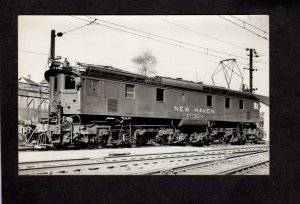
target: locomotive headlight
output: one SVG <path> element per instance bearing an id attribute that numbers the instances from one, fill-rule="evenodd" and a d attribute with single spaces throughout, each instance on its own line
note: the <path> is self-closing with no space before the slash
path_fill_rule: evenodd
<path id="1" fill-rule="evenodd" d="M 81 78 L 80 77 L 76 77 L 75 80 L 75 85 L 77 90 L 79 90 L 79 89 L 82 85 Z"/>
<path id="2" fill-rule="evenodd" d="M 77 82 L 76 85 L 76 89 L 79 90 L 79 89 L 82 85 L 82 83 L 81 82 Z"/>

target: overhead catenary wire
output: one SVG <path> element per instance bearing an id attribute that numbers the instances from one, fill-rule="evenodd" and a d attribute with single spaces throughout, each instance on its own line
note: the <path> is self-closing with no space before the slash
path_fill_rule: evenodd
<path id="1" fill-rule="evenodd" d="M 230 42 L 225 41 L 211 36 L 201 33 L 198 31 L 196 31 L 192 29 L 186 27 L 170 21 L 165 19 L 166 18 L 157 17 L 159 16 L 153 16 L 160 20 L 176 26 L 189 31 L 203 36 L 217 41 L 233 46 L 238 48 L 245 49 L 247 49 L 243 47 Z"/>
<path id="2" fill-rule="evenodd" d="M 213 51 L 210 49 L 201 47 L 207 52 L 205 52 L 189 48 L 185 46 L 182 45 L 184 44 L 188 44 L 177 40 L 171 40 L 178 42 L 179 44 L 180 45 L 172 43 L 150 37 L 150 33 L 142 31 L 138 31 L 140 32 L 144 32 L 142 33 L 147 34 L 146 36 L 141 34 L 136 33 L 125 30 L 100 23 L 99 21 L 103 21 L 99 19 L 96 20 L 98 21 L 93 23 L 97 25 L 98 25 L 112 29 L 137 36 L 148 39 L 166 44 L 173 46 L 178 47 L 195 52 L 197 52 L 203 54 L 221 59 L 227 59 L 227 58 L 211 54 L 207 51 Z M 80 18 L 76 16 L 71 16 L 71 17 L 84 21 L 89 22 L 89 20 Z M 221 53 L 230 56 L 228 57 L 236 56 L 229 53 Z M 239 64 L 247 66 L 249 65 L 247 64 L 239 62 L 237 63 Z M 170 39 L 171 38 L 162 37 L 161 35 L 161 37 L 166 39 Z M 247 59 L 248 61 L 248 58 L 241 57 L 244 59 Z M 157 35 L 152 34 L 151 35 L 155 36 Z M 137 30 L 135 29 L 131 28 L 133 29 L 131 30 Z M 90 17 L 88 18 L 92 18 L 94 17 Z M 124 27 L 126 26 L 121 26 Z M 258 69 L 260 69 L 259 67 Z"/>
<path id="3" fill-rule="evenodd" d="M 231 17 L 236 19 L 244 23 L 245 24 L 246 24 L 259 30 L 265 33 L 265 34 L 269 34 L 269 33 L 262 29 L 255 26 L 240 19 L 232 15 L 230 15 Z"/>
<path id="4" fill-rule="evenodd" d="M 239 24 L 232 21 L 220 15 L 218 15 L 219 17 L 229 22 L 242 28 L 258 36 L 258 37 L 262 37 L 261 38 L 266 40 L 269 41 L 267 38 L 255 32 L 251 31 L 251 30 L 246 28 L 246 27 L 239 25 Z"/>
<path id="5" fill-rule="evenodd" d="M 72 29 L 68 31 L 62 32 L 64 34 L 77 30 L 90 25 L 96 21 L 96 19 L 93 20 L 93 21 L 85 25 Z"/>
<path id="6" fill-rule="evenodd" d="M 223 59 L 223 60 L 228 58 L 225 58 L 218 56 L 196 50 L 184 47 L 185 46 L 179 46 L 171 43 L 165 42 L 158 40 L 150 38 L 149 39 L 163 43 L 177 47 L 178 47 L 191 51 L 199 53 L 208 55 L 216 58 L 222 59 Z M 34 54 L 43 55 L 48 57 L 49 59 L 49 54 L 39 52 L 23 50 L 19 50 L 17 51 L 27 53 Z M 254 66 L 253 66 L 254 68 L 259 69 L 264 71 L 268 71 L 269 70 L 261 68 Z M 65 57 L 68 59 L 75 62 L 77 62 L 79 61 L 68 57 Z M 236 63 L 247 66 L 249 65 L 244 63 L 238 62 Z M 140 36 L 143 37 L 145 36 Z M 64 57 L 66 56 L 61 56 Z"/>
<path id="7" fill-rule="evenodd" d="M 152 38 L 148 36 L 147 37 L 145 36 L 130 32 L 126 31 L 116 28 L 115 28 L 105 25 L 99 24 L 101 25 L 105 27 L 107 27 L 124 32 L 126 32 L 135 35 L 145 38 L 146 38 L 159 42 L 173 46 L 179 47 L 187 50 L 203 54 L 217 58 L 223 59 L 227 59 L 226 58 L 219 56 L 208 53 L 208 49 L 207 52 L 204 52 L 197 50 L 186 47 L 180 44 L 179 45 L 171 43 L 156 39 Z M 49 56 L 49 54 L 38 52 L 24 50 L 20 50 L 18 51 L 28 53 L 35 54 Z M 264 71 L 268 71 L 269 70 L 265 69 L 254 66 L 254 68 L 256 68 Z M 248 64 L 243 63 L 239 62 L 237 63 L 243 65 L 248 66 Z M 71 60 L 75 62 L 78 62 L 78 60 L 74 60 L 74 59 L 69 58 L 67 59 Z M 74 16 L 71 16 L 77 18 L 81 20 L 87 21 L 86 19 L 82 19 Z M 89 25 L 92 23 L 89 21 L 88 20 L 89 24 L 87 25 Z M 95 21 L 95 20 L 91 22 L 94 23 Z M 96 23 L 98 24 L 100 23 Z"/>
<path id="8" fill-rule="evenodd" d="M 231 57 L 234 57 L 246 60 L 248 60 L 248 58 L 245 58 L 245 57 L 233 54 L 224 52 L 209 48 L 197 45 L 190 43 L 185 42 L 178 40 L 172 38 L 166 37 L 148 32 L 147 32 L 137 29 L 126 26 L 121 25 L 97 18 L 89 16 L 85 16 L 91 19 L 93 19 L 99 21 L 105 22 L 105 23 L 117 26 L 131 30 L 145 34 L 148 36 L 150 35 L 161 38 L 167 40 L 194 47 L 197 47 L 205 50 L 208 51 L 216 52 L 217 53 L 227 55 Z M 266 64 L 266 63 L 261 61 L 257 61 L 255 62 Z M 246 49 L 240 46 L 239 46 L 239 48 Z M 71 16 L 74 17 L 76 16 Z M 83 20 L 82 18 L 81 20 Z M 101 25 L 103 25 L 102 23 Z M 213 38 L 212 36 L 211 38 Z M 216 39 L 215 37 L 214 39 Z"/>
<path id="9" fill-rule="evenodd" d="M 178 40 L 172 38 L 166 37 L 159 35 L 148 32 L 147 32 L 137 29 L 126 26 L 125 26 L 118 24 L 107 21 L 97 18 L 89 16 L 85 16 L 93 19 L 97 19 L 97 21 L 101 21 L 106 23 L 109 24 L 117 26 L 131 30 L 141 33 L 142 33 L 148 36 L 153 36 L 167 40 L 175 42 L 181 44 L 188 45 L 193 47 L 197 47 L 207 51 L 215 52 L 217 53 L 226 55 L 231 56 L 242 59 L 244 59 L 248 60 L 249 59 L 242 56 L 236 55 L 229 53 L 224 52 L 209 48 L 197 45 L 190 43 L 185 42 Z M 84 19 L 83 19 L 73 16 L 71 16 L 82 20 L 88 21 Z M 96 22 L 95 24 L 97 24 Z M 101 25 L 103 25 L 102 23 Z"/>
<path id="10" fill-rule="evenodd" d="M 239 48 L 246 50 L 244 49 L 247 49 L 243 47 L 223 40 L 210 36 L 199 32 L 186 27 L 170 21 L 160 17 L 156 16 L 153 16 L 156 18 L 160 20 L 171 24 L 181 28 L 185 30 L 187 30 L 194 33 L 201 35 L 214 40 L 219 41 L 226 44 Z M 260 63 L 267 64 L 266 62 L 258 61 L 260 60 L 255 60 L 255 62 Z M 261 30 L 264 32 L 266 31 Z M 268 34 L 267 31 L 266 33 Z M 255 27 L 254 25 L 253 27 Z"/>
<path id="11" fill-rule="evenodd" d="M 182 49 L 187 49 L 193 51 L 204 54 L 215 57 L 223 59 L 227 59 L 226 58 L 222 58 L 222 57 L 207 53 L 208 52 L 201 52 L 201 51 L 188 48 L 181 45 L 180 44 L 178 45 L 171 43 L 156 39 L 153 38 L 149 36 L 146 36 L 138 34 L 128 31 L 123 30 L 118 28 L 110 27 L 112 26 L 104 25 L 102 24 L 97 22 L 97 23 L 94 24 L 100 25 L 104 27 L 110 28 L 116 30 L 127 33 L 141 37 L 145 38 L 159 42 L 174 46 L 184 48 Z M 79 17 L 72 16 L 72 17 L 82 20 L 86 21 L 85 19 L 77 18 Z"/>

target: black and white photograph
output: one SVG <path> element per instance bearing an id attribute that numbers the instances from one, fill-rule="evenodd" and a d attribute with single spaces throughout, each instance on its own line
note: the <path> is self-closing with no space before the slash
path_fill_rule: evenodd
<path id="1" fill-rule="evenodd" d="M 236 175 L 270 175 L 270 136 L 269 51 L 269 15 L 18 15 L 18 176 L 33 175 L 129 175 L 133 176 L 148 175 Z"/>

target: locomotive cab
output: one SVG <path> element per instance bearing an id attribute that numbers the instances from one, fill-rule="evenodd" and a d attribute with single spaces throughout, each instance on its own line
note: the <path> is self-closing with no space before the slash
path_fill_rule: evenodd
<path id="1" fill-rule="evenodd" d="M 80 95 L 81 89 L 80 91 L 81 83 L 81 79 L 76 73 L 64 70 L 55 69 L 57 70 L 48 70 L 45 74 L 45 78 L 49 81 L 50 85 L 50 102 L 49 100 L 50 108 L 50 115 L 56 112 L 58 108 L 62 109 L 63 113 L 67 115 L 70 114 L 80 114 L 80 101 L 81 93 Z"/>

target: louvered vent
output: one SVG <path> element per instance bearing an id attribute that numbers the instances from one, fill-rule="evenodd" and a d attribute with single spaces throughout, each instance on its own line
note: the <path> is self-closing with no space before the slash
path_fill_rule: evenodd
<path id="1" fill-rule="evenodd" d="M 117 112 L 118 110 L 118 100 L 116 99 L 108 99 L 108 107 L 107 105 L 108 109 L 108 112 Z"/>

